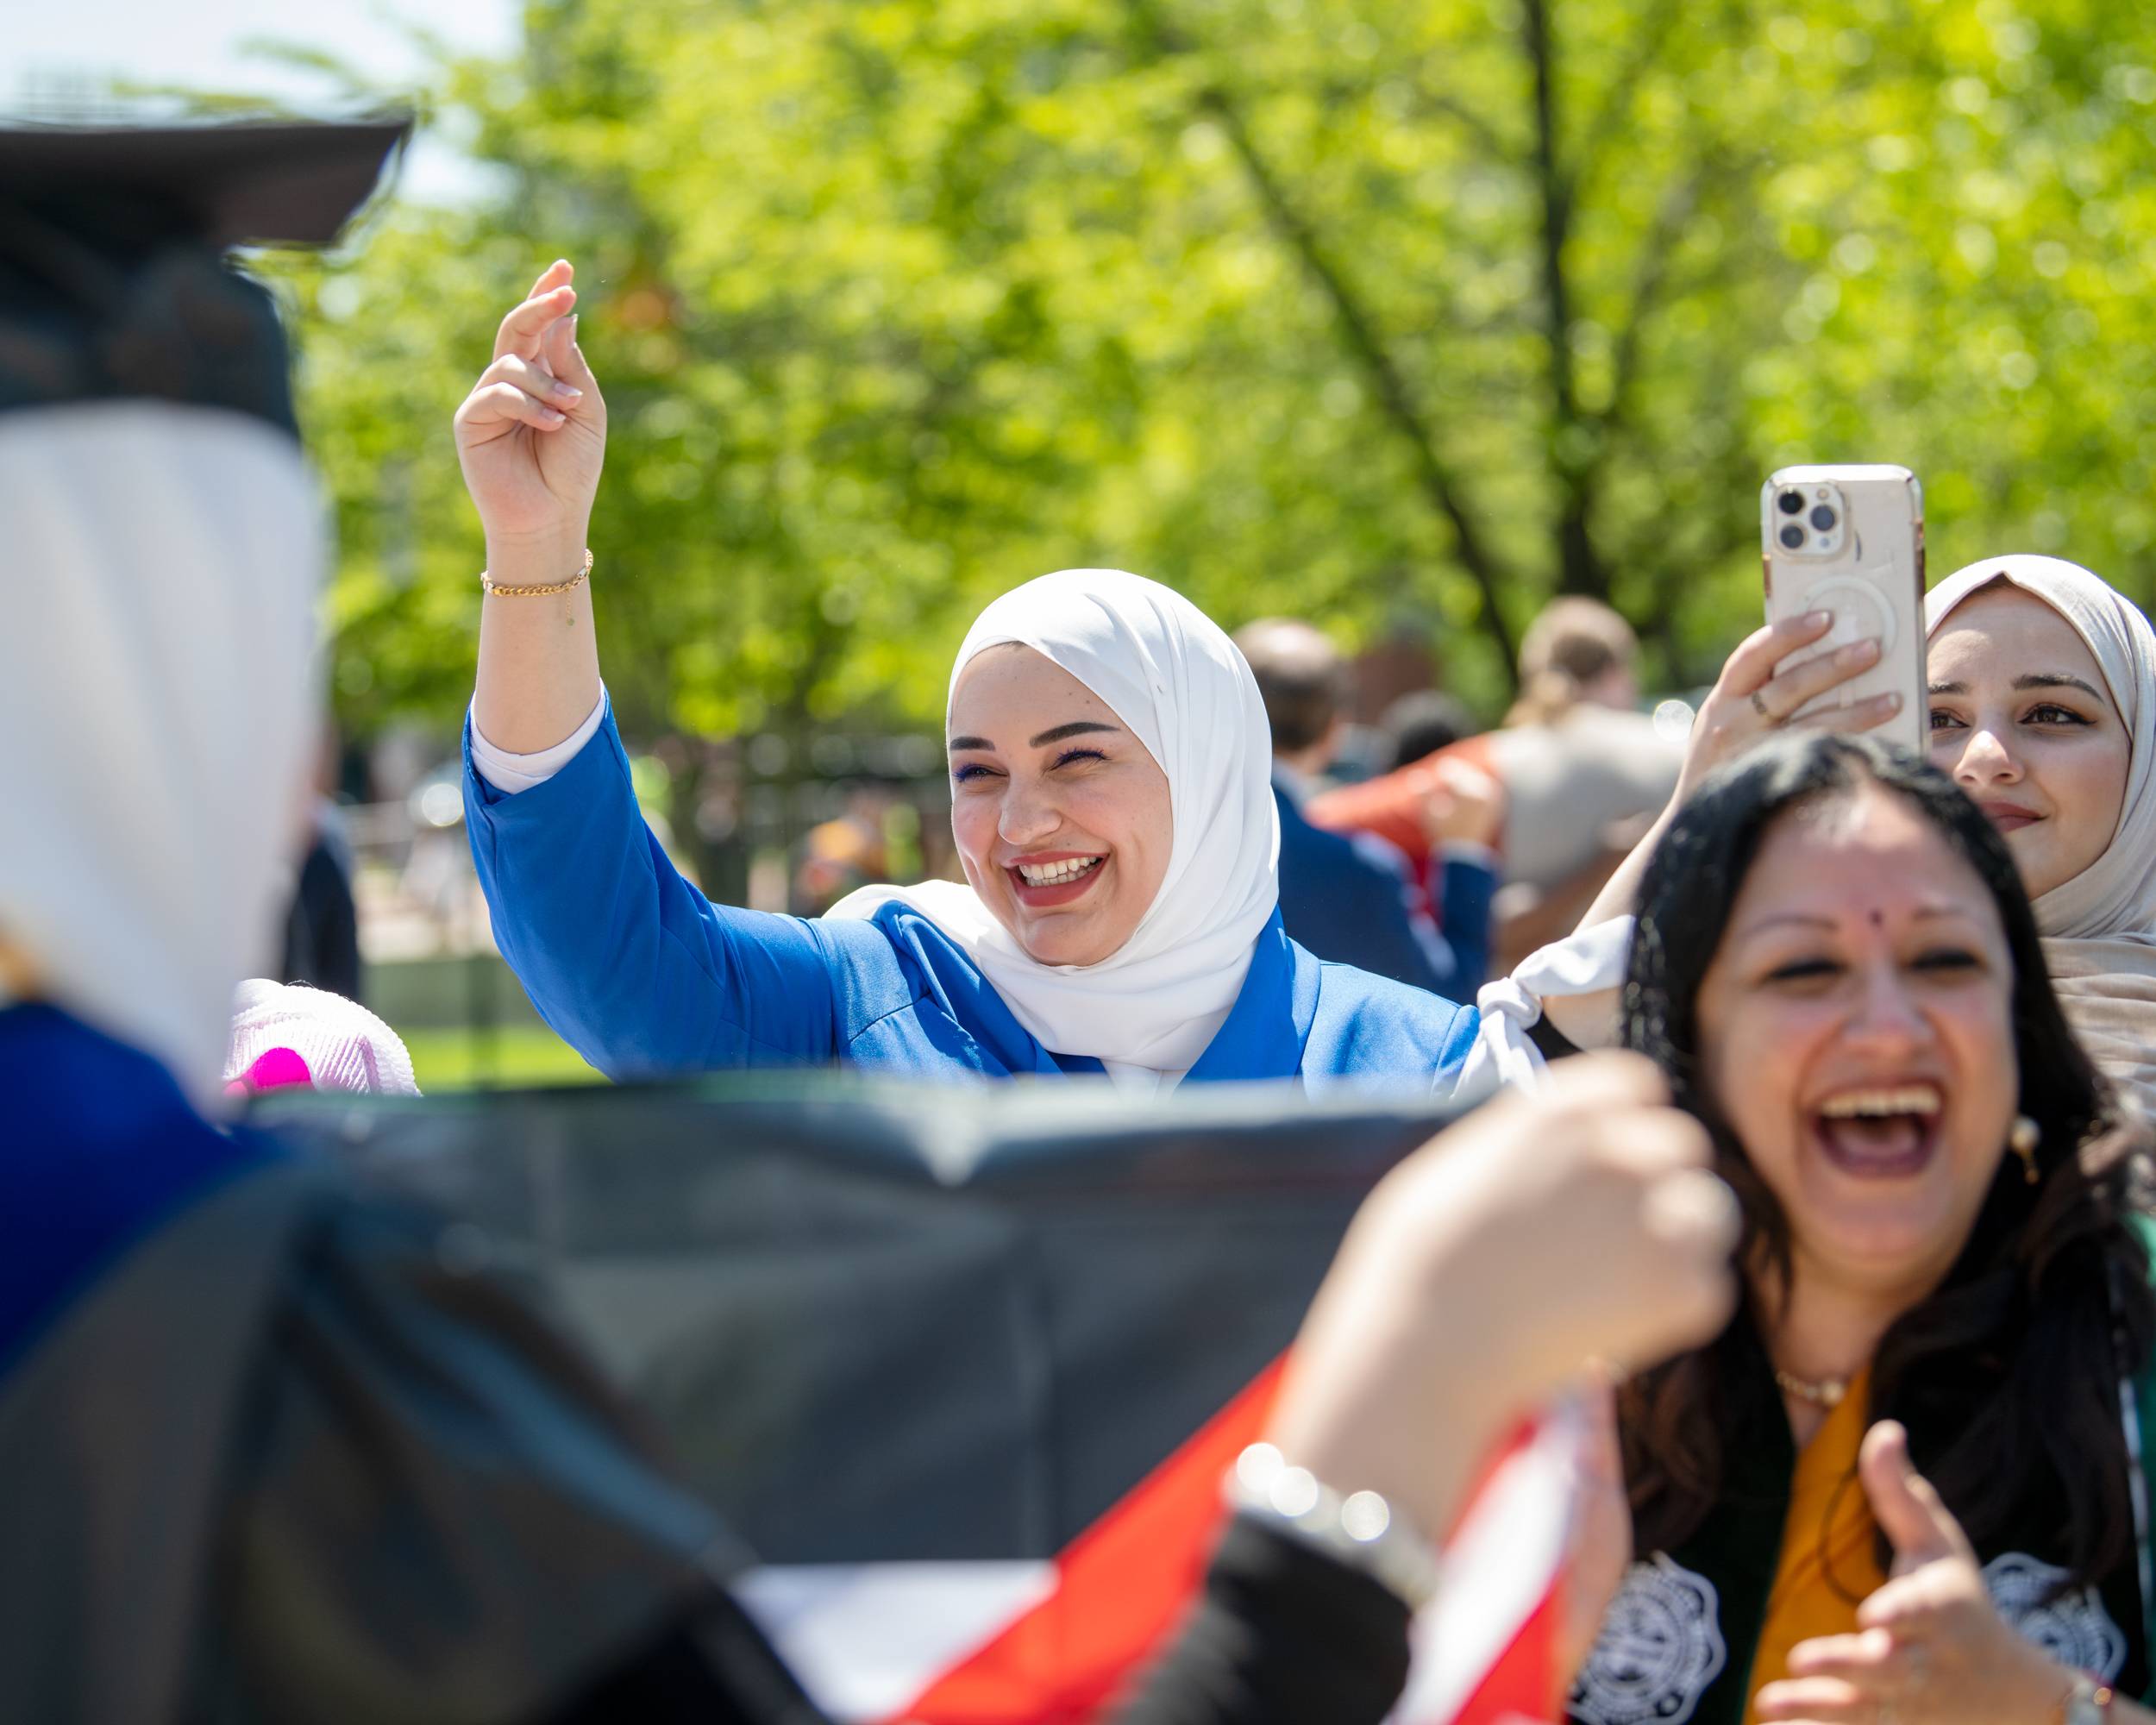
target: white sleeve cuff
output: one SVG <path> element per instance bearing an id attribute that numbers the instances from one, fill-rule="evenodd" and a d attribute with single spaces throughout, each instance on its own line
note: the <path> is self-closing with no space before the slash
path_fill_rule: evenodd
<path id="1" fill-rule="evenodd" d="M 584 748 L 600 728 L 607 701 L 603 689 L 592 712 L 568 737 L 549 748 L 528 754 L 511 753 L 488 741 L 479 729 L 474 713 L 471 720 L 472 755 L 475 769 L 492 787 L 511 795 L 539 786 L 562 770 Z"/>
<path id="2" fill-rule="evenodd" d="M 1608 994 L 1614 1016 L 1615 991 L 1624 982 L 1637 919 L 1628 915 L 1598 923 L 1539 950 L 1522 961 L 1511 975 L 1486 983 L 1478 994 L 1478 1038 L 1468 1053 L 1457 1088 L 1463 1097 L 1480 1097 L 1503 1083 L 1530 1090 L 1537 1088 L 1546 1063 L 1526 1032 L 1542 1018 L 1547 1000 Z"/>

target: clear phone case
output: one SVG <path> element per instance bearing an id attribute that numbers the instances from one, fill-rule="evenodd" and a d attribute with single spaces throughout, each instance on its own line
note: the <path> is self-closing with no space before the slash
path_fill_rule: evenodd
<path id="1" fill-rule="evenodd" d="M 1901 710 L 1870 733 L 1921 753 L 1925 746 L 1924 536 L 1921 485 L 1908 469 L 1891 464 L 1788 467 L 1771 474 L 1761 492 L 1761 509 L 1767 617 L 1771 623 L 1821 609 L 1832 612 L 1835 622 L 1824 639 L 1783 661 L 1784 669 L 1868 637 L 1882 642 L 1881 658 L 1870 670 L 1806 706 L 1797 716 L 1828 714 L 1892 691 L 1902 694 Z"/>

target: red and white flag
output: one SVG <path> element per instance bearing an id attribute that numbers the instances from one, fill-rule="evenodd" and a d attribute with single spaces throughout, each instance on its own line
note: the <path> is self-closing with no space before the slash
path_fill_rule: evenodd
<path id="1" fill-rule="evenodd" d="M 1280 1371 L 1275 1364 L 1052 1561 L 774 1566 L 754 1571 L 739 1584 L 743 1596 L 821 1706 L 849 1725 L 1076 1725 L 1093 1718 L 1166 1643 L 1194 1598 L 1222 1513 L 1221 1482 L 1237 1455 L 1261 1435 Z M 1409 1686 L 1395 1716 L 1397 1725 L 1543 1725 L 1563 1718 L 1553 1660 L 1580 1440 L 1577 1421 L 1559 1411 L 1523 1429 L 1492 1465 L 1445 1550 L 1445 1573 L 1458 1577 L 1416 1620 Z"/>
<path id="2" fill-rule="evenodd" d="M 1401 1725 L 1504 1725 L 1504 1722 L 1560 1722 L 1564 1716 L 1555 1657 L 1577 1492 L 1583 1433 L 1580 1419 L 1564 1407 L 1522 1430 L 1493 1466 L 1445 1549 L 1445 1571 L 1449 1583 L 1415 1621 L 1409 1685 L 1395 1716 Z"/>

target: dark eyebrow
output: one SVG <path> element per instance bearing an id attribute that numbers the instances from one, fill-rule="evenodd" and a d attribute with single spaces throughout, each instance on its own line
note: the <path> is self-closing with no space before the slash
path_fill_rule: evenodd
<path id="1" fill-rule="evenodd" d="M 2071 688 L 2078 690 L 2103 704 L 2109 705 L 2103 693 L 2081 679 L 2062 673 L 2031 673 L 2016 678 L 2012 686 L 2017 691 L 2053 688 Z M 1931 695 L 1963 696 L 1969 693 L 1968 685 L 1960 682 L 1943 681 L 1930 683 L 1928 692 Z"/>
<path id="2" fill-rule="evenodd" d="M 1050 729 L 1031 737 L 1027 745 L 1031 748 L 1042 748 L 1077 735 L 1102 732 L 1120 734 L 1121 728 L 1113 724 L 1093 721 L 1073 721 Z M 995 752 L 995 745 L 987 738 L 972 736 L 950 737 L 946 750 L 952 752 L 971 750 Z"/>
<path id="3" fill-rule="evenodd" d="M 1778 926 L 1814 927 L 1832 931 L 1840 927 L 1839 919 L 1821 914 L 1789 912 L 1765 917 L 1749 925 L 1743 932 L 1747 935 L 1756 934 Z M 1927 905 L 1920 906 L 1913 913 L 1911 920 L 1917 921 L 1951 919 L 1975 920 L 1972 913 L 1962 906 L 1949 905 Z"/>
<path id="4" fill-rule="evenodd" d="M 1093 721 L 1074 721 L 1048 730 L 1031 737 L 1027 745 L 1031 748 L 1041 748 L 1077 735 L 1102 732 L 1119 733 L 1121 728 L 1109 724 Z"/>
<path id="5" fill-rule="evenodd" d="M 1839 926 L 1836 919 L 1827 916 L 1791 912 L 1780 913 L 1761 919 L 1744 931 L 1747 935 L 1780 925 L 1799 925 L 1821 927 L 1831 930 Z"/>
<path id="6" fill-rule="evenodd" d="M 2017 690 L 2058 688 L 2071 688 L 2080 691 L 2092 699 L 2107 705 L 2106 698 L 2096 689 L 2083 680 L 2063 673 L 2032 673 L 2016 678 L 2012 687 Z"/>

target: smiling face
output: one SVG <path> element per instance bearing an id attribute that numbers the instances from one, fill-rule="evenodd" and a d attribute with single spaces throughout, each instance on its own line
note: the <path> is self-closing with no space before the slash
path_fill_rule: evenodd
<path id="1" fill-rule="evenodd" d="M 2076 877 L 2103 856 L 2118 826 L 2130 764 L 2130 740 L 2100 670 L 2084 640 L 2059 613 L 2034 594 L 2003 582 L 1973 593 L 1953 610 L 1928 644 L 1930 756 L 2002 831 L 2032 900 Z"/>
<path id="2" fill-rule="evenodd" d="M 1174 837 L 1168 778 L 1146 749 L 1087 687 L 1032 649 L 1013 644 L 988 649 L 970 660 L 957 681 L 950 708 L 949 748 L 953 784 L 953 833 L 967 879 L 990 911 L 1034 960 L 1054 966 L 1096 964 L 1122 949 L 1155 900 L 1166 873 Z"/>
<path id="3" fill-rule="evenodd" d="M 1959 1252 L 1996 1174 L 2015 1111 L 2019 1087 L 2011 1010 L 2013 968 L 1999 914 L 1983 881 L 1911 804 L 1870 786 L 1852 796 L 1791 810 L 1769 832 L 1741 888 L 1697 1000 L 1700 1053 L 1705 1086 L 1789 1219 L 1795 1273 L 1871 1297 L 1920 1298 L 1940 1283 Z"/>

